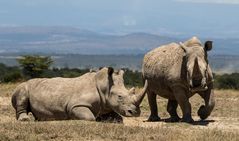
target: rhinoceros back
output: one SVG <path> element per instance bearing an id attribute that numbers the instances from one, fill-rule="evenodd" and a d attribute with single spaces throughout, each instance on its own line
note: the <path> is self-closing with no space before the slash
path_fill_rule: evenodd
<path id="1" fill-rule="evenodd" d="M 146 79 L 161 79 L 159 78 L 168 79 L 175 79 L 180 76 L 183 59 L 184 52 L 180 47 L 179 45 L 175 43 L 170 43 L 172 44 L 165 45 L 154 49 L 147 53 L 144 57 L 142 70 L 143 74 L 143 77 Z"/>

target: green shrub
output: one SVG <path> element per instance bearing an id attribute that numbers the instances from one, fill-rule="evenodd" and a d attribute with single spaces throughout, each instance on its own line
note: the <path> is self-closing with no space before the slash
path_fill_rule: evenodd
<path id="1" fill-rule="evenodd" d="M 3 82 L 16 82 L 22 80 L 22 76 L 20 72 L 16 71 L 17 72 L 12 72 L 5 74 L 5 76 L 3 78 Z"/>
<path id="2" fill-rule="evenodd" d="M 141 87 L 143 86 L 143 82 L 141 72 L 129 70 L 130 69 L 123 69 L 125 70 L 124 79 L 125 85 L 129 86 L 130 87 Z"/>
<path id="3" fill-rule="evenodd" d="M 23 79 L 23 77 L 22 77 L 20 69 L 17 67 L 9 67 L 3 64 L 0 64 L 0 81 L 3 82 L 16 82 Z"/>
<path id="4" fill-rule="evenodd" d="M 82 75 L 90 71 L 88 70 L 90 69 L 85 69 L 71 68 L 73 69 L 67 68 L 63 68 L 57 69 L 59 68 L 53 68 L 52 71 L 56 74 L 61 77 L 70 78 L 77 77 Z"/>
<path id="5" fill-rule="evenodd" d="M 230 74 L 216 75 L 215 76 L 215 87 L 219 89 L 239 89 L 239 73 L 234 73 Z"/>

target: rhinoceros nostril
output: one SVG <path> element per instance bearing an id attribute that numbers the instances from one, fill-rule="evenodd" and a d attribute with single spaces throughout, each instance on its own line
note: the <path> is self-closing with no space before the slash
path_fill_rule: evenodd
<path id="1" fill-rule="evenodd" d="M 202 79 L 200 78 L 193 78 L 192 82 L 193 80 L 193 87 L 198 87 L 202 85 L 202 83 L 201 85 Z"/>
<path id="2" fill-rule="evenodd" d="M 128 113 L 133 114 L 133 111 L 132 110 L 128 110 Z"/>

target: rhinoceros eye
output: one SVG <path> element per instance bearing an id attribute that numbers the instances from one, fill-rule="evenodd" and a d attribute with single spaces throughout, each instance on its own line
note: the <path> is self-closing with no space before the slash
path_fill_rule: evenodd
<path id="1" fill-rule="evenodd" d="M 122 101 L 123 97 L 124 96 L 118 95 L 118 100 L 121 101 Z"/>

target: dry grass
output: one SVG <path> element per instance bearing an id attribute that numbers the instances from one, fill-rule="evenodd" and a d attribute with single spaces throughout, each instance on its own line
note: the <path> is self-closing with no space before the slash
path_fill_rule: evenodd
<path id="1" fill-rule="evenodd" d="M 0 97 L 10 97 L 12 92 L 17 85 L 21 83 L 15 83 L 1 84 L 0 82 Z"/>
<path id="2" fill-rule="evenodd" d="M 239 111 L 238 107 L 239 103 L 239 91 L 225 90 L 216 91 L 216 106 L 209 121 L 212 120 L 216 120 L 213 122 L 209 122 L 207 126 L 201 125 L 191 125 L 183 123 L 170 123 L 158 122 L 154 123 L 142 122 L 147 119 L 149 112 L 146 98 L 142 104 L 142 116 L 137 118 L 124 118 L 124 124 L 103 123 L 82 121 L 64 121 L 42 122 L 34 122 L 34 121 L 23 123 L 15 121 L 15 115 L 14 110 L 11 106 L 10 100 L 11 92 L 17 84 L 5 84 L 0 86 L 0 140 L 8 141 L 9 140 L 82 140 L 134 140 L 138 141 L 143 140 L 183 140 L 213 140 L 218 141 L 222 140 L 239 141 Z M 198 119 L 196 112 L 199 107 L 203 102 L 201 98 L 195 95 L 191 100 L 193 111 L 194 119 Z M 168 117 L 166 110 L 166 100 L 159 97 L 158 102 L 159 112 L 161 117 L 164 118 Z"/>
<path id="3" fill-rule="evenodd" d="M 189 125 L 168 125 L 151 128 L 141 127 L 137 126 L 137 127 L 124 126 L 123 124 L 111 124 L 81 121 L 60 121 L 58 122 L 32 122 L 26 123 L 12 122 L 2 123 L 0 130 L 0 140 L 134 140 L 138 141 L 143 140 L 163 140 L 167 141 L 176 140 L 218 140 L 227 140 L 236 141 L 237 139 L 238 133 L 222 131 L 217 129 L 206 129 L 204 130 L 200 129 L 196 129 L 192 130 Z M 176 126 L 178 128 L 173 128 Z"/>

